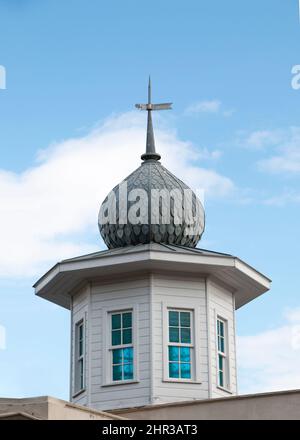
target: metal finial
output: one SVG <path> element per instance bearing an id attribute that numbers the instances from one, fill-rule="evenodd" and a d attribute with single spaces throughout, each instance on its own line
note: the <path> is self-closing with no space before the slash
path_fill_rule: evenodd
<path id="1" fill-rule="evenodd" d="M 155 145 L 154 133 L 152 120 L 152 116 L 151 112 L 154 110 L 166 110 L 171 109 L 172 103 L 152 104 L 151 99 L 151 79 L 149 75 L 148 92 L 148 104 L 136 104 L 136 108 L 143 110 L 147 110 L 148 114 L 147 123 L 147 131 L 146 148 L 146 152 L 140 158 L 145 161 L 150 160 L 160 160 L 161 156 L 156 152 Z"/>

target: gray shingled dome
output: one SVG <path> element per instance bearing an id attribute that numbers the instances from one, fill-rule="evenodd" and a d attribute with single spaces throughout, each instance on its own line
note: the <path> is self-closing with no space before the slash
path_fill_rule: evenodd
<path id="1" fill-rule="evenodd" d="M 118 186 L 113 189 L 116 199 L 116 220 L 115 224 L 99 224 L 99 230 L 104 241 L 109 249 L 152 242 L 181 245 L 195 248 L 204 230 L 205 220 L 204 210 L 199 200 L 192 191 L 192 200 L 193 216 L 196 212 L 196 206 L 198 206 L 198 214 L 193 223 L 188 224 L 184 219 L 185 206 L 182 201 L 182 214 L 183 220 L 181 224 L 175 224 L 174 217 L 174 209 L 178 208 L 173 198 L 170 198 L 170 203 L 165 203 L 165 200 L 161 199 L 159 207 L 160 215 L 164 212 L 163 209 L 170 209 L 170 220 L 169 224 L 163 224 L 159 223 L 151 224 L 151 214 L 148 224 L 119 224 L 119 188 Z M 157 161 L 151 160 L 147 160 L 141 166 L 125 179 L 127 186 L 127 194 L 136 189 L 142 189 L 146 191 L 148 198 L 149 213 L 152 209 L 151 200 L 151 189 L 160 190 L 166 189 L 169 192 L 175 189 L 179 190 L 184 201 L 184 189 L 189 189 L 188 186 L 171 173 Z M 107 217 L 107 207 L 108 197 L 106 197 L 100 209 Z M 193 226 L 197 232 L 195 235 L 186 235 L 187 227 Z M 127 201 L 127 212 L 129 212 L 130 208 L 135 202 Z"/>
<path id="2" fill-rule="evenodd" d="M 99 215 L 99 229 L 102 237 L 109 249 L 133 245 L 144 244 L 152 242 L 179 245 L 192 248 L 196 246 L 204 231 L 205 217 L 203 206 L 195 194 L 180 180 L 159 163 L 160 156 L 155 149 L 154 135 L 152 121 L 152 110 L 166 110 L 171 108 L 171 103 L 151 104 L 151 84 L 149 78 L 148 95 L 148 104 L 136 104 L 137 108 L 148 111 L 146 151 L 141 157 L 143 161 L 142 165 L 130 175 L 119 185 L 115 187 L 102 203 Z M 131 211 L 135 214 L 132 222 Z"/>

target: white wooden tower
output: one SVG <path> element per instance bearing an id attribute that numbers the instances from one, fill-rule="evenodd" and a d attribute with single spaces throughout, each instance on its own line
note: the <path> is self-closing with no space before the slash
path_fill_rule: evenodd
<path id="1" fill-rule="evenodd" d="M 177 224 L 175 216 L 178 205 L 187 210 L 186 205 L 171 195 L 172 203 L 166 203 L 166 199 L 160 198 L 160 215 L 166 206 L 170 213 L 166 223 L 149 221 L 154 202 L 149 193 L 153 190 L 177 190 L 177 195 L 184 194 L 188 187 L 159 163 L 160 157 L 155 148 L 151 114 L 152 110 L 169 108 L 171 104 L 152 104 L 150 86 L 148 104 L 138 106 L 148 111 L 147 146 L 142 165 L 125 180 L 127 199 L 125 208 L 130 209 L 131 192 L 144 190 L 148 196 L 147 207 L 148 219 L 142 218 L 143 208 L 137 209 L 139 221 L 132 223 L 121 223 L 121 189 L 114 188 L 117 215 L 107 216 L 107 208 L 112 205 L 105 200 L 100 211 L 99 224 L 101 234 L 109 249 L 96 253 L 62 261 L 47 272 L 34 286 L 36 294 L 71 311 L 71 365 L 70 398 L 72 402 L 103 410 L 236 395 L 237 386 L 235 310 L 267 291 L 271 280 L 238 258 L 227 254 L 195 248 L 204 230 L 204 211 L 196 196 L 192 192 L 193 208 L 197 208 L 193 221 L 197 232 L 185 234 L 187 223 Z"/>

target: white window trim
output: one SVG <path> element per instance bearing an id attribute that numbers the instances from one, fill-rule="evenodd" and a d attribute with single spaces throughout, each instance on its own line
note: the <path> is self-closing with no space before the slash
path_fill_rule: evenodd
<path id="1" fill-rule="evenodd" d="M 103 309 L 102 320 L 103 348 L 103 354 L 102 369 L 103 367 L 102 384 L 103 387 L 110 386 L 116 386 L 130 384 L 139 382 L 138 359 L 138 304 L 130 304 L 125 307 L 124 305 L 112 307 L 107 307 Z M 122 313 L 132 311 L 132 344 L 127 345 L 133 348 L 133 379 L 118 381 L 112 381 L 112 357 L 111 334 L 111 315 L 118 312 Z M 120 348 L 121 346 L 116 346 L 112 348 Z M 122 348 L 126 347 L 127 346 L 122 344 Z"/>
<path id="2" fill-rule="evenodd" d="M 230 363 L 229 340 L 229 330 L 228 325 L 229 321 L 224 315 L 219 313 L 215 310 L 215 333 L 216 365 L 216 387 L 221 390 L 232 394 L 231 389 L 231 376 Z M 224 323 L 224 328 L 225 342 L 224 346 L 225 350 L 225 353 L 220 353 L 218 347 L 218 319 Z M 219 383 L 219 354 L 221 354 L 225 360 L 225 372 L 224 377 L 225 383 L 223 387 Z"/>
<path id="3" fill-rule="evenodd" d="M 162 302 L 163 328 L 163 382 L 182 383 L 202 383 L 201 379 L 200 362 L 200 343 L 199 339 L 200 331 L 200 322 L 199 318 L 200 314 L 199 308 L 186 301 L 176 299 L 171 302 Z M 192 313 L 191 340 L 192 344 L 172 344 L 177 345 L 188 346 L 192 347 L 191 379 L 175 378 L 169 378 L 169 359 L 168 348 L 170 344 L 169 341 L 169 330 L 168 323 L 169 325 L 168 312 L 170 310 L 191 311 Z"/>
<path id="4" fill-rule="evenodd" d="M 86 391 L 86 322 L 84 317 L 80 318 L 74 325 L 74 361 L 73 359 L 74 365 L 74 374 L 73 393 L 73 397 L 75 397 L 82 393 Z M 78 348 L 79 350 L 79 328 L 82 324 L 83 328 L 83 353 L 79 358 Z M 78 387 L 77 385 L 79 380 L 78 375 L 80 374 L 78 365 L 81 358 L 83 362 L 83 387 Z"/>

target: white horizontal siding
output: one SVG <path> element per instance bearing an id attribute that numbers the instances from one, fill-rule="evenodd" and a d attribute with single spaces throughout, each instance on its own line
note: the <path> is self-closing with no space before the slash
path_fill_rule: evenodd
<path id="1" fill-rule="evenodd" d="M 206 306 L 205 285 L 205 281 L 199 277 L 190 276 L 183 274 L 170 275 L 164 274 L 154 274 L 152 283 L 153 287 L 152 299 L 153 317 L 153 360 L 154 366 L 153 370 L 154 376 L 154 402 L 159 403 L 208 398 L 208 361 L 207 338 Z M 201 383 L 193 383 L 171 382 L 165 381 L 163 363 L 168 361 L 164 359 L 163 308 L 167 305 L 170 307 L 179 308 L 184 307 L 197 310 L 197 317 L 199 321 L 197 324 L 198 333 L 195 337 L 195 350 L 199 351 L 199 355 L 197 367 L 200 373 Z"/>
<path id="2" fill-rule="evenodd" d="M 236 354 L 235 337 L 235 317 L 234 294 L 216 282 L 209 279 L 208 283 L 209 311 L 208 310 L 209 315 L 210 327 L 209 331 L 210 335 L 211 363 L 211 398 L 229 396 L 228 392 L 224 391 L 218 387 L 217 374 L 217 354 L 216 323 L 217 315 L 227 320 L 228 341 L 228 351 L 230 390 L 231 394 L 236 394 L 237 390 Z"/>
<path id="3" fill-rule="evenodd" d="M 180 273 L 156 273 L 149 275 L 141 275 L 103 282 L 95 281 L 73 295 L 72 318 L 72 348 L 74 352 L 74 324 L 84 317 L 86 321 L 86 391 L 73 398 L 73 402 L 103 410 L 139 406 L 154 403 L 173 402 L 229 395 L 217 387 L 216 316 L 219 315 L 228 321 L 228 338 L 231 392 L 236 393 L 234 298 L 231 292 L 214 281 L 204 279 L 199 276 Z M 137 363 L 138 379 L 136 383 L 107 386 L 104 375 L 108 353 L 105 349 L 107 329 L 103 320 L 109 310 L 124 310 L 133 307 L 137 312 L 137 323 L 138 340 L 135 349 L 138 356 Z M 166 381 L 164 374 L 165 351 L 164 346 L 164 316 L 166 307 L 195 309 L 194 317 L 197 321 L 195 328 L 195 346 L 194 351 L 198 351 L 197 360 L 198 381 L 187 383 Z M 72 390 L 74 382 L 74 367 L 72 358 L 71 373 Z"/>
<path id="4" fill-rule="evenodd" d="M 150 286 L 149 275 L 144 277 L 130 278 L 113 282 L 102 284 L 98 282 L 92 284 L 91 325 L 91 397 L 90 395 L 91 406 L 98 409 L 111 409 L 136 406 L 138 403 L 144 405 L 149 403 L 150 387 L 150 322 L 149 293 Z M 105 343 L 104 334 L 109 330 L 103 327 L 103 312 L 112 309 L 119 309 L 121 310 L 138 305 L 137 329 L 139 338 L 138 345 L 135 349 L 138 353 L 138 383 L 104 386 L 105 382 L 104 373 L 104 363 L 107 362 L 106 352 L 103 348 Z"/>

